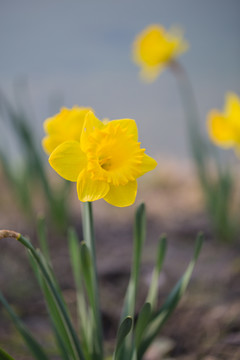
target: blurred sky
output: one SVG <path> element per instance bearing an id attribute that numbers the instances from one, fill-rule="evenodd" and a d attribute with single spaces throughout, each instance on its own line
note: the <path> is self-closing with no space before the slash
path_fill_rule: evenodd
<path id="1" fill-rule="evenodd" d="M 76 104 L 82 106 L 92 106 L 98 117 L 119 118 L 134 118 L 138 123 L 140 138 L 150 154 L 163 153 L 183 157 L 187 155 L 187 148 L 183 113 L 174 78 L 168 69 L 152 84 L 143 84 L 138 77 L 139 68 L 131 61 L 131 44 L 137 33 L 150 23 L 160 23 L 168 28 L 176 24 L 184 29 L 186 38 L 190 44 L 190 50 L 180 57 L 180 61 L 188 71 L 195 90 L 203 126 L 205 126 L 206 113 L 213 107 L 222 108 L 225 93 L 230 90 L 240 94 L 240 0 L 123 0 L 119 1 L 109 0 L 68 1 L 56 0 L 0 0 L 0 89 L 12 99 L 17 91 L 17 96 L 27 107 L 34 125 L 40 139 L 43 135 L 42 124 L 43 120 L 57 111 L 63 105 L 70 107 Z M 29 96 L 22 88 L 24 82 L 28 84 Z"/>

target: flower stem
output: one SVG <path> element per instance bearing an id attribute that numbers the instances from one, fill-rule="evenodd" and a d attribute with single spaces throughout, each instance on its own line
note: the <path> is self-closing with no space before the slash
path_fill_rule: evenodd
<path id="1" fill-rule="evenodd" d="M 97 334 L 97 339 L 98 343 L 97 346 L 99 355 L 99 359 L 103 359 L 103 342 L 102 325 L 100 309 L 99 300 L 98 278 L 97 275 L 96 258 L 95 239 L 93 219 L 92 204 L 91 202 L 87 202 L 83 204 L 83 230 L 84 240 L 90 252 L 93 266 L 92 271 L 92 282 L 94 298 L 95 307 L 94 311 L 95 323 Z"/>
<path id="2" fill-rule="evenodd" d="M 200 132 L 199 125 L 199 114 L 196 100 L 191 82 L 185 69 L 177 60 L 171 62 L 170 68 L 176 80 L 179 93 L 186 119 L 187 123 L 187 127 L 189 132 L 190 149 L 195 160 L 198 166 L 198 170 L 203 170 L 205 159 L 203 149 L 205 149 L 206 144 Z"/>
<path id="3" fill-rule="evenodd" d="M 176 80 L 187 124 L 189 143 L 192 156 L 195 162 L 196 168 L 200 182 L 204 192 L 207 209 L 212 219 L 212 223 L 215 230 L 221 239 L 227 241 L 235 236 L 235 226 L 230 217 L 229 214 L 230 203 L 233 189 L 232 177 L 229 171 L 223 169 L 218 157 L 217 152 L 210 145 L 202 135 L 200 127 L 200 119 L 197 104 L 192 85 L 187 73 L 182 65 L 177 60 L 173 60 L 170 65 L 170 68 Z M 212 157 L 215 166 L 216 178 L 214 182 L 209 168 L 209 159 Z M 223 201 L 219 201 L 219 199 L 223 199 Z"/>

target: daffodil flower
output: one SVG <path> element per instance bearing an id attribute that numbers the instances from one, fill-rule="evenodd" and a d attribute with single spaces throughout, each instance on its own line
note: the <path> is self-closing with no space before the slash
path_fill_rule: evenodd
<path id="1" fill-rule="evenodd" d="M 138 131 L 135 121 L 131 119 L 126 119 L 114 120 L 104 123 L 97 119 L 93 112 L 89 111 L 86 116 L 79 139 L 75 140 L 66 141 L 59 145 L 51 154 L 49 159 L 49 163 L 58 174 L 69 181 L 77 182 L 77 191 L 79 200 L 83 202 L 94 201 L 102 198 L 109 203 L 115 206 L 122 207 L 128 206 L 134 203 L 137 191 L 137 179 L 145 173 L 155 168 L 157 164 L 154 159 L 145 154 L 145 149 L 141 149 L 138 140 Z"/>
<path id="2" fill-rule="evenodd" d="M 239 155 L 240 151 L 240 99 L 236 94 L 232 93 L 228 93 L 226 96 L 225 106 L 223 112 L 216 110 L 212 110 L 208 115 L 207 122 L 208 128 L 208 132 L 210 137 L 214 143 L 222 147 L 227 148 L 234 147 Z"/>
<path id="3" fill-rule="evenodd" d="M 92 109 L 88 108 L 74 106 L 71 110 L 64 107 L 61 109 L 60 113 L 56 115 L 45 120 L 44 125 L 44 129 L 47 135 L 42 139 L 42 145 L 45 151 L 48 155 L 60 144 L 67 140 L 79 140 L 80 135 L 82 131 L 85 115 Z"/>
<path id="4" fill-rule="evenodd" d="M 140 74 L 143 79 L 147 81 L 151 81 L 155 80 L 162 70 L 172 61 L 182 53 L 186 51 L 188 47 L 187 42 L 183 38 L 182 33 L 180 29 L 173 29 L 167 32 L 162 26 L 157 24 L 155 25 L 151 25 L 147 27 L 139 34 L 137 36 L 133 44 L 133 60 L 140 66 L 141 70 Z"/>

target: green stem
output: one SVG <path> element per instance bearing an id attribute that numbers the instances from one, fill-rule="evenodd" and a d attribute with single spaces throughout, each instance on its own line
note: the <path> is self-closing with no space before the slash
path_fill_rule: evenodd
<path id="1" fill-rule="evenodd" d="M 94 314 L 96 323 L 97 331 L 97 336 L 99 352 L 99 359 L 103 359 L 103 336 L 101 316 L 100 310 L 99 299 L 98 279 L 97 275 L 96 258 L 95 239 L 93 219 L 92 204 L 91 202 L 83 203 L 83 230 L 84 240 L 90 252 L 92 260 L 93 265 L 92 272 L 93 292 L 94 296 L 95 308 Z"/>
<path id="2" fill-rule="evenodd" d="M 187 73 L 181 64 L 175 60 L 171 63 L 170 68 L 176 80 L 183 109 L 185 113 L 185 117 L 187 122 L 187 128 L 189 132 L 190 149 L 196 161 L 198 166 L 198 170 L 204 170 L 199 168 L 204 166 L 204 158 L 203 149 L 206 150 L 205 146 L 206 146 L 205 142 L 201 135 L 199 127 L 200 122 L 199 119 L 199 114 L 197 104 L 192 85 Z"/>
<path id="3" fill-rule="evenodd" d="M 187 73 L 181 64 L 175 60 L 171 63 L 170 68 L 175 77 L 185 115 L 187 126 L 190 149 L 194 160 L 200 182 L 204 192 L 207 209 L 212 219 L 212 223 L 217 233 L 222 239 L 225 238 L 227 233 L 232 237 L 232 222 L 229 213 L 229 209 L 232 192 L 232 179 L 229 173 L 223 170 L 216 151 L 212 148 L 210 148 L 209 144 L 202 135 L 201 133 L 198 109 L 197 104 L 192 85 Z M 208 165 L 210 156 L 213 158 L 217 177 L 215 181 L 212 180 Z M 225 186 L 227 176 L 229 179 L 228 187 Z M 219 201 L 222 196 L 224 201 Z"/>

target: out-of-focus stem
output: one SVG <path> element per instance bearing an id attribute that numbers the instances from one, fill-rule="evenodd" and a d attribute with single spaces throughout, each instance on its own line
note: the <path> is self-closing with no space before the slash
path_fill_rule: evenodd
<path id="1" fill-rule="evenodd" d="M 194 93 L 192 85 L 187 73 L 184 68 L 177 60 L 171 62 L 170 68 L 176 80 L 179 93 L 185 115 L 186 120 L 187 124 L 187 129 L 189 133 L 189 141 L 190 149 L 198 167 L 198 170 L 201 174 L 201 180 L 205 180 L 202 177 L 203 176 L 202 172 L 204 171 L 205 161 L 204 152 L 202 152 L 206 150 L 206 145 L 204 140 L 201 135 L 199 125 L 199 114 L 197 104 Z"/>
<path id="2" fill-rule="evenodd" d="M 199 179 L 203 189 L 209 213 L 216 231 L 221 238 L 225 240 L 232 236 L 233 231 L 232 226 L 232 221 L 229 215 L 230 198 L 232 191 L 232 180 L 229 172 L 223 171 L 221 164 L 214 149 L 211 149 L 208 143 L 202 135 L 200 127 L 199 115 L 196 101 L 192 85 L 187 73 L 182 65 L 177 61 L 175 60 L 170 63 L 170 68 L 176 80 L 186 120 L 190 148 L 195 164 Z M 212 155 L 216 169 L 216 181 L 212 180 L 208 165 L 209 159 Z M 228 187 L 226 187 L 226 180 L 229 180 Z M 223 197 L 224 201 L 220 201 Z"/>

